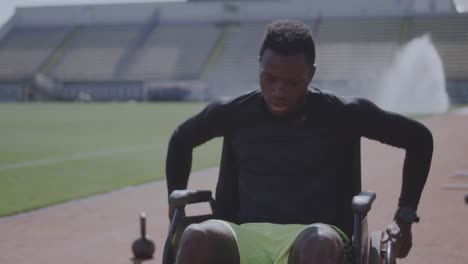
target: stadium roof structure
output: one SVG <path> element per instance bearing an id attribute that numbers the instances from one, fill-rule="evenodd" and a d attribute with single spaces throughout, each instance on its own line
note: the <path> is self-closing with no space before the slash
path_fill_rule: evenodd
<path id="1" fill-rule="evenodd" d="M 356 0 L 352 1 L 332 0 L 309 1 L 305 0 L 270 0 L 248 1 L 239 0 L 235 1 L 201 1 L 177 2 L 131 3 L 80 5 L 31 7 L 21 7 L 16 9 L 15 13 L 7 24 L 13 24 L 17 26 L 28 25 L 53 25 L 122 24 L 143 23 L 152 17 L 154 13 L 158 12 L 160 22 L 208 22 L 268 20 L 286 18 L 309 19 L 313 17 L 342 17 L 385 16 L 399 16 L 425 14 L 456 13 L 452 0 L 395 1 L 381 0 Z"/>

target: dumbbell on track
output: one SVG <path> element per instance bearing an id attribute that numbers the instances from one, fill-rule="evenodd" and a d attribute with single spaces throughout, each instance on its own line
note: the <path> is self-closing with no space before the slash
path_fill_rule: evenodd
<path id="1" fill-rule="evenodd" d="M 143 211 L 140 215 L 140 229 L 141 237 L 135 240 L 132 245 L 132 251 L 134 256 L 133 260 L 137 262 L 142 262 L 140 261 L 148 260 L 153 258 L 153 254 L 155 250 L 155 245 L 153 241 L 149 239 L 146 235 L 146 215 Z"/>

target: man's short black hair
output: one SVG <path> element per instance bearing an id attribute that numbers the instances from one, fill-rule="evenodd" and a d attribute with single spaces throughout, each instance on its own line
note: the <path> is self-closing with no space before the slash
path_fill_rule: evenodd
<path id="1" fill-rule="evenodd" d="M 298 21 L 290 20 L 276 20 L 267 26 L 259 54 L 259 58 L 261 58 L 265 50 L 270 49 L 276 53 L 284 56 L 295 55 L 300 53 L 304 53 L 309 64 L 312 68 L 315 62 L 315 45 L 312 33 L 306 24 Z"/>

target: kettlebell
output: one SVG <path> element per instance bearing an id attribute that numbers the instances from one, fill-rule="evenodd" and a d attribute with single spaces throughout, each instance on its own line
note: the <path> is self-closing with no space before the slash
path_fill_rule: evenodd
<path id="1" fill-rule="evenodd" d="M 132 250 L 134 257 L 135 260 L 148 260 L 153 258 L 153 254 L 155 250 L 155 245 L 153 241 L 147 238 L 146 233 L 146 215 L 143 211 L 140 215 L 140 227 L 141 237 L 135 240 L 132 245 Z"/>

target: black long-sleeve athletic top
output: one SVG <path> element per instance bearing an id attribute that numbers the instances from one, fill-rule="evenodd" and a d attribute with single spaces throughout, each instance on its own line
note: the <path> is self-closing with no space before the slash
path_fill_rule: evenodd
<path id="1" fill-rule="evenodd" d="M 346 157 L 349 153 L 350 146 L 364 137 L 382 142 L 406 150 L 403 172 L 403 181 L 399 204 L 416 210 L 430 167 L 433 145 L 431 133 L 424 125 L 400 115 L 385 111 L 364 98 L 344 98 L 316 90 L 308 90 L 305 107 L 299 112 L 283 117 L 273 116 L 266 107 L 260 91 L 251 92 L 230 100 L 218 101 L 209 105 L 203 110 L 180 125 L 174 132 L 169 142 L 166 165 L 167 182 L 168 192 L 178 189 L 186 189 L 192 161 L 192 149 L 215 137 L 224 137 L 223 153 L 216 193 L 217 204 L 215 208 L 219 217 L 237 223 L 252 222 L 305 223 L 322 222 L 339 225 L 349 235 L 351 226 L 344 227 L 340 222 L 338 200 L 346 182 L 344 170 Z M 345 206 L 350 206 L 350 201 L 346 201 Z"/>

